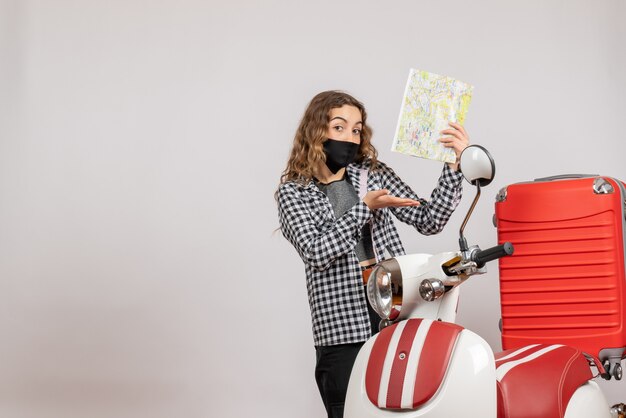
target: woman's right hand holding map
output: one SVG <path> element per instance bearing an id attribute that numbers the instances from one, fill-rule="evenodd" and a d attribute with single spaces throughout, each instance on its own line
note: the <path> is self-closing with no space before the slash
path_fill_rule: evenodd
<path id="1" fill-rule="evenodd" d="M 453 149 L 456 155 L 456 163 L 447 163 L 451 169 L 456 171 L 458 168 L 458 162 L 462 152 L 469 144 L 469 136 L 463 125 L 453 122 L 448 122 L 451 128 L 441 131 L 440 134 L 447 135 L 438 139 L 444 147 Z"/>

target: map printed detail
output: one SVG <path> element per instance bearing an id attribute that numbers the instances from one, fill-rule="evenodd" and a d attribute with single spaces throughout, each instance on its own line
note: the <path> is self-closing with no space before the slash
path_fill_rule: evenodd
<path id="1" fill-rule="evenodd" d="M 392 146 L 392 151 L 428 159 L 454 163 L 456 159 L 454 150 L 446 148 L 437 140 L 444 136 L 439 132 L 450 128 L 447 122 L 456 122 L 463 125 L 471 99 L 474 87 L 456 79 L 419 70 L 411 69 L 405 90 L 396 132 Z"/>

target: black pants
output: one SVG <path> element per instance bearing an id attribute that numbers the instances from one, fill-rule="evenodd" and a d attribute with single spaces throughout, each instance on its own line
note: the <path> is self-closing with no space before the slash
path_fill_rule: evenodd
<path id="1" fill-rule="evenodd" d="M 347 389 L 351 371 L 357 355 L 363 343 L 344 344 L 331 346 L 316 346 L 316 363 L 315 376 L 320 394 L 324 403 L 329 418 L 342 418 Z"/>
<path id="2" fill-rule="evenodd" d="M 343 418 L 343 413 L 347 389 L 353 365 L 357 355 L 364 342 L 345 344 L 330 346 L 316 346 L 316 361 L 315 378 L 323 401 L 328 414 L 328 418 Z M 372 310 L 368 302 L 368 311 L 372 328 L 372 334 L 378 333 L 378 324 L 380 320 L 379 316 Z"/>

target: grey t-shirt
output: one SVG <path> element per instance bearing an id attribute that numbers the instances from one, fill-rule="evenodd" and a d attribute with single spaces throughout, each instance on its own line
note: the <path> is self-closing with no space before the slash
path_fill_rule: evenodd
<path id="1" fill-rule="evenodd" d="M 336 218 L 342 217 L 341 216 L 359 202 L 359 198 L 353 186 L 349 181 L 347 176 L 341 179 L 327 184 L 316 182 L 317 187 L 328 197 L 334 212 Z M 355 251 L 359 260 L 362 261 L 375 258 L 373 247 L 370 224 L 369 223 L 364 225 L 361 231 L 361 238 L 355 247 Z"/>

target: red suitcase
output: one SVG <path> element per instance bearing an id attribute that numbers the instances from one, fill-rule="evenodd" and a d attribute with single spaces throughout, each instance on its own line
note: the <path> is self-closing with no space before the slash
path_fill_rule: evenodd
<path id="1" fill-rule="evenodd" d="M 514 255 L 499 260 L 502 325 L 502 343 L 505 350 L 538 343 L 561 344 L 574 346 L 600 359 L 610 373 L 617 378 L 621 378 L 620 360 L 626 355 L 626 326 L 625 239 L 624 231 L 626 196 L 624 182 L 608 177 L 577 175 L 538 179 L 533 182 L 512 184 L 502 189 L 497 195 L 494 222 L 497 227 L 499 243 L 510 241 L 515 247 Z"/>

